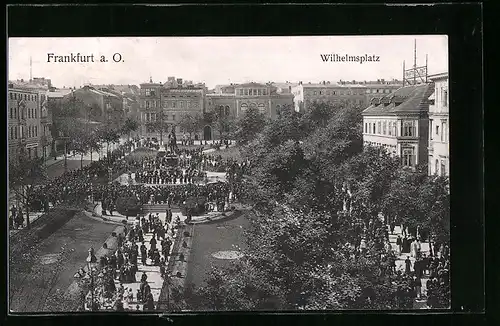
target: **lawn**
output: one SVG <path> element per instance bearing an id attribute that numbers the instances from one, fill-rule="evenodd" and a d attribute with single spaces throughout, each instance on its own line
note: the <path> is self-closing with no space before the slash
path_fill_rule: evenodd
<path id="1" fill-rule="evenodd" d="M 42 217 L 34 223 L 32 229 L 22 233 L 20 232 L 10 242 L 9 267 L 9 309 L 14 312 L 27 312 L 60 311 L 63 306 L 67 311 L 76 311 L 78 303 L 73 307 L 71 302 L 59 302 L 54 297 L 58 290 L 65 292 L 74 280 L 73 276 L 77 270 L 85 265 L 85 261 L 90 246 L 98 250 L 117 226 L 94 220 L 74 210 L 67 210 L 59 209 Z"/>
<path id="2" fill-rule="evenodd" d="M 202 286 L 210 270 L 212 265 L 217 266 L 228 266 L 232 260 L 224 260 L 215 258 L 211 255 L 220 251 L 238 251 L 245 248 L 245 238 L 244 231 L 248 226 L 249 222 L 245 213 L 244 213 L 233 219 L 229 219 L 218 223 L 201 224 L 194 226 L 192 248 L 191 250 L 186 282 L 187 285 L 192 284 L 196 287 Z"/>

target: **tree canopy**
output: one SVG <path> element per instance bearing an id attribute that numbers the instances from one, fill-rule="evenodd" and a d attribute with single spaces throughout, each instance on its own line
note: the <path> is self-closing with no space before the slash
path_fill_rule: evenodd
<path id="1" fill-rule="evenodd" d="M 244 156 L 250 163 L 250 172 L 242 185 L 244 201 L 254 204 L 252 213 L 247 215 L 252 225 L 246 232 L 247 245 L 244 251 L 246 257 L 229 268 L 215 268 L 207 277 L 205 285 L 198 292 L 206 301 L 206 305 L 218 310 L 254 310 L 267 305 L 281 309 L 391 309 L 399 307 L 396 298 L 398 287 L 388 270 L 389 266 L 386 258 L 387 226 L 381 217 L 390 216 L 409 226 L 418 226 L 421 232 L 428 230 L 437 241 L 443 242 L 449 240 L 449 195 L 447 178 L 428 176 L 419 169 L 415 171 L 401 166 L 400 159 L 381 148 L 363 147 L 362 136 L 362 117 L 359 108 L 348 104 L 330 105 L 315 103 L 309 111 L 302 113 L 286 108 L 280 111 L 274 120 L 261 123 L 255 112 L 250 112 L 238 121 L 236 134 Z"/>

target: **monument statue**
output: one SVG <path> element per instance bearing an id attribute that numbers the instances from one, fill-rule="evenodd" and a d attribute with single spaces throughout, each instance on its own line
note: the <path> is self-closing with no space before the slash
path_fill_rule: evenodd
<path id="1" fill-rule="evenodd" d="M 176 135 L 175 134 L 174 128 L 172 128 L 171 134 L 170 134 L 168 138 L 169 138 L 169 146 L 170 152 L 175 153 L 176 153 L 178 148 L 177 147 Z"/>

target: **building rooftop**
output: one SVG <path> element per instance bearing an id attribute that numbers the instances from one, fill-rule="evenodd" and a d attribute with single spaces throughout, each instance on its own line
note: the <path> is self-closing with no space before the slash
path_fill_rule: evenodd
<path id="1" fill-rule="evenodd" d="M 427 84 L 423 84 L 401 87 L 391 94 L 384 96 L 379 99 L 375 99 L 371 105 L 363 111 L 362 115 L 389 115 L 406 112 L 417 112 L 427 110 L 428 98 L 434 91 L 434 86 L 432 82 Z"/>
<path id="2" fill-rule="evenodd" d="M 110 92 L 105 91 L 96 89 L 94 87 L 90 86 L 86 86 L 78 90 L 87 90 L 93 93 L 103 96 L 119 97 L 119 96 Z"/>
<path id="3" fill-rule="evenodd" d="M 431 75 L 428 75 L 428 79 L 433 80 L 449 79 L 448 78 L 448 72 L 444 72 L 440 73 Z"/>
<path id="4" fill-rule="evenodd" d="M 239 88 L 240 87 L 266 87 L 270 86 L 265 84 L 254 82 L 250 82 L 246 83 L 232 85 Z"/>
<path id="5" fill-rule="evenodd" d="M 74 90 L 71 89 L 55 89 L 57 90 L 47 92 L 46 95 L 49 98 L 61 98 L 69 94 Z"/>

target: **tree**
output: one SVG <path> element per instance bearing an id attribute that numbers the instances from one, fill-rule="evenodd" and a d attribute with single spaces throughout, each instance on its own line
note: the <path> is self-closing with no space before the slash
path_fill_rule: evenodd
<path id="1" fill-rule="evenodd" d="M 119 142 L 120 137 L 118 132 L 114 129 L 109 126 L 105 126 L 98 131 L 99 137 L 102 141 L 106 142 L 107 146 L 107 158 L 109 163 L 110 157 L 109 145 L 112 144 Z"/>
<path id="2" fill-rule="evenodd" d="M 48 101 L 47 107 L 52 113 L 52 117 L 53 121 L 51 130 L 53 141 L 52 147 L 55 149 L 55 142 L 63 136 L 70 138 L 64 140 L 65 144 L 69 142 L 73 139 L 72 134 L 75 125 L 78 121 L 78 119 L 83 118 L 86 111 L 86 108 L 84 102 L 73 96 L 68 96 L 59 101 Z"/>
<path id="3" fill-rule="evenodd" d="M 241 118 L 237 121 L 235 131 L 235 139 L 239 144 L 244 145 L 248 143 L 255 138 L 257 134 L 261 132 L 264 129 L 266 122 L 265 116 L 256 108 L 252 107 L 247 109 Z"/>
<path id="4" fill-rule="evenodd" d="M 46 171 L 45 166 L 43 163 L 43 158 L 31 158 L 27 157 L 26 152 L 22 151 L 19 156 L 19 159 L 17 163 L 11 162 L 9 164 L 9 188 L 15 192 L 17 197 L 21 199 L 21 202 L 26 211 L 26 216 L 27 228 L 30 228 L 30 221 L 29 217 L 30 207 L 33 199 L 32 192 L 33 188 L 38 184 L 46 180 Z"/>
<path id="5" fill-rule="evenodd" d="M 221 141 L 222 140 L 227 140 L 232 134 L 234 130 L 235 124 L 235 123 L 234 119 L 230 116 L 226 115 L 225 112 L 220 111 L 222 112 L 215 112 L 213 119 L 212 126 L 219 132 Z"/>
<path id="6" fill-rule="evenodd" d="M 447 177 L 433 176 L 428 176 L 424 171 L 416 172 L 403 168 L 398 171 L 396 176 L 390 186 L 390 190 L 385 194 L 384 199 L 385 211 L 397 217 L 399 223 L 403 224 L 416 233 L 417 227 L 421 236 L 433 239 L 439 243 L 444 244 L 448 244 L 450 235 L 450 210 L 449 181 Z"/>
<path id="7" fill-rule="evenodd" d="M 130 135 L 131 133 L 136 131 L 139 129 L 139 125 L 138 121 L 129 117 L 129 118 L 126 119 L 122 128 L 122 132 L 128 136 L 128 140 L 129 142 L 131 137 Z"/>
<path id="8" fill-rule="evenodd" d="M 182 115 L 178 124 L 178 125 L 183 131 L 188 133 L 191 140 L 192 134 L 195 133 L 199 132 L 202 128 L 203 120 L 203 116 L 202 118 L 201 114 L 197 113 L 193 115 L 187 113 Z"/>
<path id="9" fill-rule="evenodd" d="M 157 114 L 157 120 L 151 121 L 146 124 L 147 128 L 151 129 L 155 132 L 158 132 L 160 135 L 160 143 L 163 144 L 163 134 L 168 132 L 169 128 L 168 124 L 165 123 L 165 117 L 166 119 L 165 113 L 161 112 Z"/>
<path id="10" fill-rule="evenodd" d="M 81 168 L 83 168 L 83 157 L 87 152 L 90 148 L 90 135 L 82 131 L 81 131 L 77 134 L 79 134 L 78 138 L 75 139 L 72 143 L 72 147 L 74 151 L 80 155 L 80 158 Z"/>
<path id="11" fill-rule="evenodd" d="M 92 163 L 93 158 L 92 160 L 93 151 L 101 152 L 100 151 L 102 147 L 102 146 L 100 142 L 98 131 L 93 131 L 89 136 L 87 140 L 88 142 L 88 148 L 90 151 L 90 159 Z"/>

